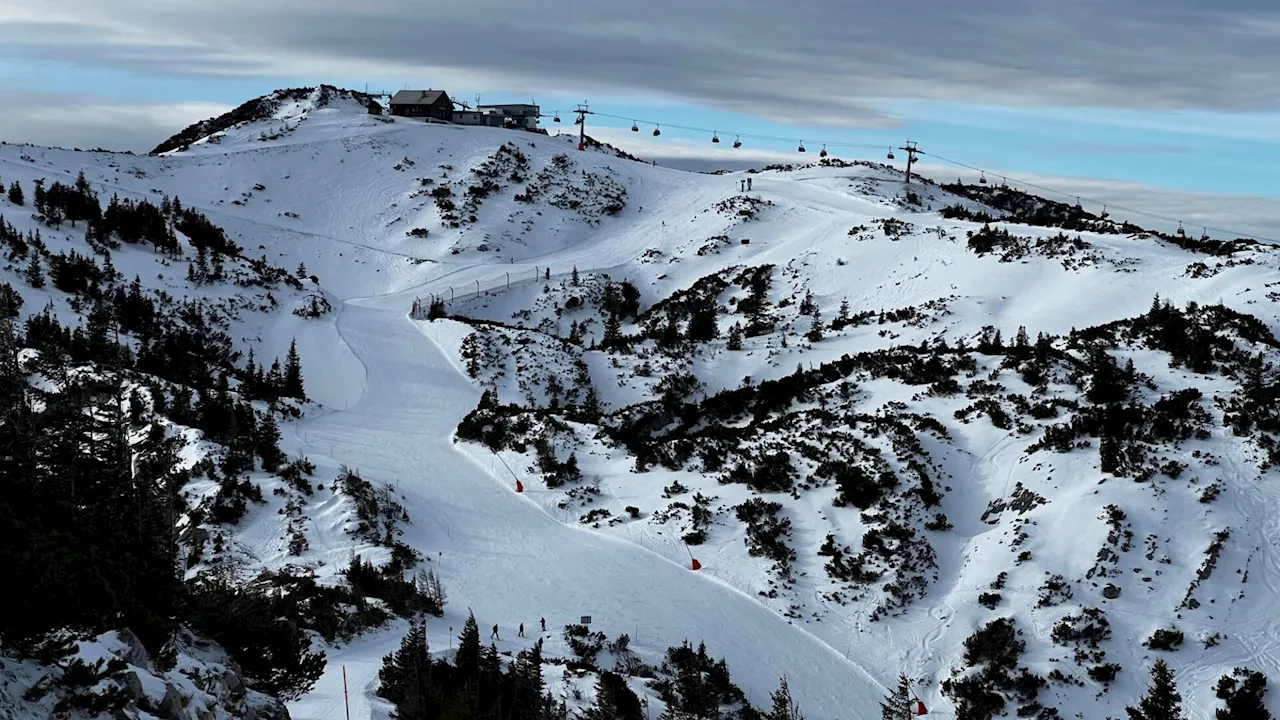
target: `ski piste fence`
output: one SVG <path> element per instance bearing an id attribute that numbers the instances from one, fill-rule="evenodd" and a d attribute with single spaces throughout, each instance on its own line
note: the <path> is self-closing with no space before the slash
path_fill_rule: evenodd
<path id="1" fill-rule="evenodd" d="M 554 273 L 549 266 L 534 265 L 532 269 L 525 267 L 514 269 L 486 279 L 477 279 L 460 285 L 446 286 L 438 292 L 429 293 L 425 296 L 415 297 L 409 316 L 415 320 L 429 320 L 430 306 L 437 301 L 442 301 L 446 307 L 456 302 L 487 296 L 491 292 L 500 291 L 505 292 L 514 287 L 539 282 L 547 282 L 571 276 L 575 270 L 584 276 L 610 272 L 611 268 L 600 268 L 580 269 L 575 266 L 567 272 Z"/>

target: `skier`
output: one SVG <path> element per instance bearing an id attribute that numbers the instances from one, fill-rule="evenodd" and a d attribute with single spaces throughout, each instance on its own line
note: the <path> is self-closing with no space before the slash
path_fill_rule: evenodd
<path id="1" fill-rule="evenodd" d="M 497 624 L 495 624 L 492 631 L 491 635 L 491 639 L 496 639 L 500 640 L 498 632 L 499 629 Z"/>
<path id="2" fill-rule="evenodd" d="M 540 619 L 541 621 L 541 628 L 542 632 L 546 632 L 546 626 L 545 617 L 544 617 Z"/>
<path id="3" fill-rule="evenodd" d="M 525 637 L 523 623 L 519 623 L 518 633 L 518 637 Z"/>

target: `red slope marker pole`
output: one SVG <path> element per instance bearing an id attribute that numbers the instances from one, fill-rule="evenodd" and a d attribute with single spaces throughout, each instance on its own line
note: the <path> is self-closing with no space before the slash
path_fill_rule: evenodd
<path id="1" fill-rule="evenodd" d="M 346 720 L 350 720 L 349 698 L 347 684 L 347 675 L 345 665 L 342 666 L 344 687 L 344 702 L 346 714 Z"/>
<path id="2" fill-rule="evenodd" d="M 686 543 L 685 545 L 687 553 L 690 555 L 691 561 L 691 570 L 696 571 L 701 569 L 701 563 L 697 559 L 693 557 L 691 551 Z"/>

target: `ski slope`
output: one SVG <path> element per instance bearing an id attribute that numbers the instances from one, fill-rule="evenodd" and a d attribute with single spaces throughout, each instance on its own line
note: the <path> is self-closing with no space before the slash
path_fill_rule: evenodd
<path id="1" fill-rule="evenodd" d="M 444 619 L 431 621 L 430 638 L 436 650 L 448 646 L 448 625 L 460 630 L 468 606 L 484 628 L 500 625 L 499 650 L 511 653 L 531 646 L 540 617 L 554 630 L 591 614 L 594 627 L 629 633 L 638 652 L 660 653 L 685 639 L 706 641 L 711 650 L 728 658 L 758 657 L 753 663 L 733 663 L 734 677 L 744 688 L 769 689 L 784 672 L 814 717 L 874 717 L 867 700 L 884 694 L 881 685 L 836 651 L 744 595 L 643 548 L 563 524 L 452 444 L 450 437 L 457 422 L 478 401 L 479 391 L 403 312 L 408 293 L 348 300 L 337 320 L 340 337 L 366 367 L 366 378 L 354 375 L 346 381 L 366 384 L 362 397 L 347 410 L 297 423 L 298 450 L 313 458 L 329 454 L 373 477 L 396 478 L 414 524 L 406 531 L 405 541 L 434 555 L 432 564 L 447 579 L 452 602 Z M 295 719 L 339 717 L 330 701 L 341 691 L 339 666 L 346 652 L 339 651 L 313 695 L 292 707 Z M 349 681 L 358 689 L 375 687 L 377 666 L 389 646 L 348 663 Z M 367 717 L 367 697 L 358 698 L 352 717 Z M 517 624 L 524 623 L 529 638 L 514 638 Z"/>
<path id="2" fill-rule="evenodd" d="M 1037 588 L 1049 572 L 1081 578 L 1107 534 L 1098 511 L 1112 502 L 1128 509 L 1137 538 L 1156 537 L 1170 561 L 1151 584 L 1132 581 L 1121 598 L 1105 605 L 1114 633 L 1107 654 L 1125 670 L 1103 697 L 1098 683 L 1052 690 L 1065 717 L 1117 715 L 1141 693 L 1154 653 L 1139 645 L 1153 629 L 1174 624 L 1188 632 L 1187 647 L 1169 656 L 1194 719 L 1213 717 L 1213 680 L 1237 664 L 1280 678 L 1280 558 L 1280 496 L 1277 471 L 1258 472 L 1248 445 L 1224 428 L 1184 451 L 1210 451 L 1222 460 L 1204 481 L 1224 481 L 1223 499 L 1210 506 L 1195 502 L 1200 487 L 1174 486 L 1161 498 L 1127 480 L 1098 485 L 1096 463 L 1082 454 L 1028 455 L 1029 437 L 950 419 L 959 405 L 884 380 L 865 384 L 868 412 L 895 400 L 948 421 L 955 446 L 938 450 L 949 483 L 942 505 L 955 528 L 929 537 L 938 551 L 937 581 L 904 615 L 871 623 L 869 603 L 845 605 L 824 600 L 825 574 L 814 551 L 827 531 L 855 543 L 866 527 L 854 509 L 833 509 L 823 496 L 783 497 L 802 559 L 798 593 L 773 602 L 759 596 L 770 576 L 745 550 L 739 529 L 717 523 L 707 544 L 694 549 L 705 568 L 693 573 L 678 527 L 637 523 L 592 530 L 512 452 L 498 457 L 453 439 L 459 420 L 477 405 L 482 385 L 466 375 L 458 350 L 470 327 L 453 321 L 417 322 L 407 315 L 416 300 L 443 296 L 452 312 L 507 323 L 577 271 L 633 281 L 645 307 L 725 268 L 772 263 L 782 270 L 777 296 L 812 294 L 828 320 L 845 298 L 856 313 L 946 301 L 946 310 L 919 327 L 901 323 L 862 326 L 808 347 L 752 337 L 741 354 L 717 351 L 690 361 L 710 392 L 789 375 L 797 367 L 905 343 L 973 336 L 985 326 L 1059 333 L 1142 314 L 1157 294 L 1175 303 L 1220 301 L 1280 328 L 1270 289 L 1280 258 L 1264 252 L 1240 266 L 1195 255 L 1152 238 L 1085 234 L 1104 263 L 1067 271 L 1059 261 L 1036 257 L 1006 264 L 967 251 L 963 237 L 975 224 L 944 220 L 936 210 L 959 199 L 925 187 L 927 208 L 901 206 L 899 175 L 885 167 L 815 168 L 755 173 L 752 196 L 769 202 L 754 220 L 713 209 L 739 196 L 737 175 L 699 176 L 572 149 L 563 138 L 369 118 L 358 105 L 290 103 L 274 116 L 160 157 L 137 157 L 14 146 L 0 147 L 0 176 L 28 183 L 41 176 L 71 181 L 81 169 L 104 196 L 155 197 L 161 190 L 204 212 L 246 248 L 288 268 L 304 262 L 335 312 L 312 321 L 283 312 L 238 322 L 236 342 L 281 357 L 296 336 L 310 394 L 320 406 L 283 430 L 282 450 L 310 457 L 325 480 L 345 466 L 395 486 L 411 519 L 402 540 L 425 554 L 449 592 L 446 616 L 428 624 L 432 648 L 444 653 L 471 609 L 483 630 L 499 624 L 504 654 L 532 646 L 540 617 L 546 619 L 548 655 L 567 655 L 558 631 L 586 614 L 610 638 L 625 633 L 648 663 L 685 638 L 726 659 L 735 681 L 761 706 L 783 673 L 809 720 L 880 717 L 878 703 L 901 670 L 921 680 L 916 690 L 938 718 L 951 712 L 940 688 L 973 629 L 995 617 L 1017 617 L 1028 636 L 1028 665 L 1045 674 L 1069 654 L 1046 639 L 1065 613 L 1100 601 L 1083 582 L 1072 604 L 1037 610 Z M 610 178 L 626 190 L 625 207 L 616 215 L 588 216 L 578 209 L 514 201 L 524 182 L 508 182 L 479 205 L 475 222 L 449 228 L 427 189 L 474 181 L 471 172 L 509 142 L 539 168 L 568 153 L 572 178 Z M 327 650 L 331 663 L 316 689 L 289 707 L 298 720 L 344 719 L 344 667 L 353 719 L 383 719 L 388 708 L 374 696 L 381 657 L 397 647 L 402 628 L 394 626 Z M 613 506 L 660 507 L 666 484 L 701 482 L 734 503 L 749 496 L 688 472 L 633 473 L 631 457 L 601 452 L 581 460 Z M 1014 567 L 1010 544 L 1020 525 L 979 520 L 991 500 L 1007 498 L 1018 483 L 1052 499 L 1032 513 L 1034 561 Z M 341 509 L 320 501 L 308 508 L 310 549 L 302 560 L 335 571 L 351 551 L 372 552 L 343 534 Z M 299 561 L 282 551 L 279 519 L 271 507 L 253 510 L 239 539 L 266 568 Z M 1226 526 L 1235 532 L 1197 612 L 1176 608 L 1213 532 Z M 620 407 L 647 397 L 652 385 L 623 383 L 603 352 L 585 352 L 605 406 Z M 1138 370 L 1153 375 L 1163 393 L 1186 385 L 1226 392 L 1219 380 L 1171 370 L 1161 360 L 1134 353 Z M 974 599 L 1004 569 L 1011 575 L 999 610 L 986 611 Z M 913 230 L 891 240 L 874 228 L 888 217 L 910 222 Z M 1196 261 L 1212 266 L 1210 276 L 1189 280 L 1187 270 Z M 1217 646 L 1201 648 L 1194 635 L 1224 634 Z M 803 620 L 782 614 L 792 601 L 804 606 Z M 1051 237 L 1055 229 L 1020 227 L 1018 233 Z M 1138 559 L 1123 572 L 1141 577 L 1149 565 Z M 503 401 L 520 400 L 516 387 L 502 386 Z M 26 308 L 40 307 L 49 297 L 33 293 Z"/>

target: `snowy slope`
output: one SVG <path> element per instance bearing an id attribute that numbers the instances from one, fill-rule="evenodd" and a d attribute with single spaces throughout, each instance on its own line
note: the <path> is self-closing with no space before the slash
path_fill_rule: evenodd
<path id="1" fill-rule="evenodd" d="M 917 680 L 916 693 L 941 717 L 951 710 L 940 684 L 962 661 L 964 640 L 992 618 L 1014 617 L 1028 647 L 1020 663 L 1042 677 L 1059 668 L 1081 682 L 1051 684 L 1039 697 L 1066 717 L 1115 717 L 1141 693 L 1154 652 L 1139 645 L 1157 628 L 1181 628 L 1188 641 L 1169 657 L 1195 718 L 1211 718 L 1215 679 L 1239 664 L 1277 676 L 1279 493 L 1249 437 L 1234 436 L 1215 408 L 1211 434 L 1176 449 L 1191 466 L 1179 480 L 1100 479 L 1096 451 L 1031 453 L 1049 420 L 1022 434 L 955 414 L 972 403 L 886 378 L 857 378 L 850 399 L 824 399 L 862 417 L 911 412 L 943 423 L 950 439 L 919 431 L 951 530 L 918 530 L 934 557 L 917 598 L 886 614 L 878 586 L 854 597 L 824 570 L 823 538 L 856 548 L 873 522 L 832 503 L 832 489 L 761 494 L 692 466 L 635 472 L 636 457 L 574 423 L 562 451 L 575 450 L 585 481 L 548 488 L 532 451 L 499 453 L 454 436 L 490 381 L 502 402 L 545 407 L 548 371 L 569 385 L 579 359 L 608 411 L 649 400 L 661 378 L 686 370 L 703 383 L 705 396 L 864 353 L 944 338 L 952 345 L 994 326 L 1011 342 L 1017 328 L 1054 335 L 1142 315 L 1157 295 L 1173 303 L 1224 304 L 1280 330 L 1269 288 L 1280 257 L 1264 248 L 1223 259 L 1196 254 L 1153 236 L 1081 234 L 1089 248 L 1051 257 L 1035 250 L 1006 262 L 968 249 L 965 234 L 982 226 L 940 216 L 945 205 L 976 206 L 933 185 L 915 185 L 921 205 L 904 202 L 899 174 L 884 166 L 810 167 L 754 173 L 752 193 L 738 192 L 739 175 L 697 176 L 598 153 L 577 153 L 553 137 L 371 117 L 353 100 L 283 103 L 271 118 L 233 127 L 179 151 L 144 157 L 0 146 L 3 181 L 86 177 L 105 197 L 177 196 L 227 230 L 253 256 L 313 273 L 336 312 L 311 321 L 283 312 L 242 320 L 235 338 L 274 357 L 296 336 L 316 409 L 283 430 L 285 452 L 309 456 L 325 479 L 345 465 L 396 487 L 412 520 L 402 540 L 425 554 L 450 590 L 447 614 L 428 628 L 434 649 L 447 648 L 470 608 L 483 626 L 501 625 L 503 652 L 530 646 L 513 628 L 545 617 L 552 631 L 585 615 L 610 636 L 625 632 L 648 660 L 687 638 L 726 658 L 735 679 L 761 705 L 784 672 L 808 718 L 879 717 L 878 702 L 901 670 Z M 770 265 L 777 329 L 727 351 L 728 297 L 746 297 L 736 286 L 721 293 L 720 339 L 679 356 L 589 349 L 603 338 L 603 314 L 571 276 L 598 295 L 604 274 L 637 287 L 642 312 L 710 275 Z M 384 717 L 374 694 L 380 660 L 399 640 L 390 629 L 329 650 L 330 668 L 314 691 L 290 707 L 295 718 L 342 718 L 343 665 L 351 686 L 352 718 Z M 1049 637 L 1058 621 L 1084 607 L 1104 607 L 1112 635 L 1101 647 L 1123 670 L 1109 688 L 1085 675 Z M 782 583 L 768 559 L 750 555 L 732 508 L 756 495 L 780 503 L 791 526 L 794 579 Z M 310 505 L 307 562 L 340 565 L 353 548 L 334 495 Z M 1163 355 L 1136 349 L 1123 355 L 1156 384 L 1147 400 L 1193 385 L 1209 396 L 1232 391 L 1232 379 L 1171 369 Z M 1123 507 L 1134 550 L 1118 554 L 1119 599 L 1104 598 L 1089 571 L 1109 536 L 1108 505 Z M 238 539 L 264 567 L 293 562 L 281 546 L 285 520 L 270 509 L 256 510 Z M 853 314 L 915 308 L 901 320 L 869 320 L 806 342 L 812 320 L 796 311 L 807 292 L 827 323 L 845 300 Z M 689 571 L 687 514 L 669 512 L 673 496 L 692 504 L 696 491 L 715 498 L 706 541 L 692 548 L 704 568 Z M 469 377 L 464 351 L 470 334 L 488 337 L 503 374 Z M 1199 608 L 1181 607 L 1212 540 L 1225 527 L 1232 531 L 1211 574 L 1196 590 Z M 434 297 L 467 321 L 410 319 L 409 309 Z M 987 512 L 993 501 L 1010 503 L 1019 485 L 1047 500 L 1029 511 Z M 1039 608 L 1046 578 L 1064 576 L 1073 596 Z M 994 611 L 976 603 L 1001 572 L 1009 573 Z M 1030 386 L 1009 371 L 998 379 L 1008 393 L 1033 394 Z M 999 369 L 994 354 L 981 362 L 964 385 Z M 1049 239 L 1058 228 L 1013 227 L 1017 235 Z M 784 426 L 757 442 L 796 443 Z M 563 344 L 572 324 L 583 326 L 583 345 Z M 1204 488 L 1219 482 L 1221 498 L 1197 503 Z M 599 507 L 619 521 L 580 520 Z M 565 654 L 558 632 L 548 632 L 548 649 Z M 648 378 L 635 372 L 645 360 L 655 367 Z M 0 199 L 0 214 L 23 216 Z M 1211 648 L 1196 639 L 1222 634 Z M 918 526 L 934 514 L 910 515 Z"/>

